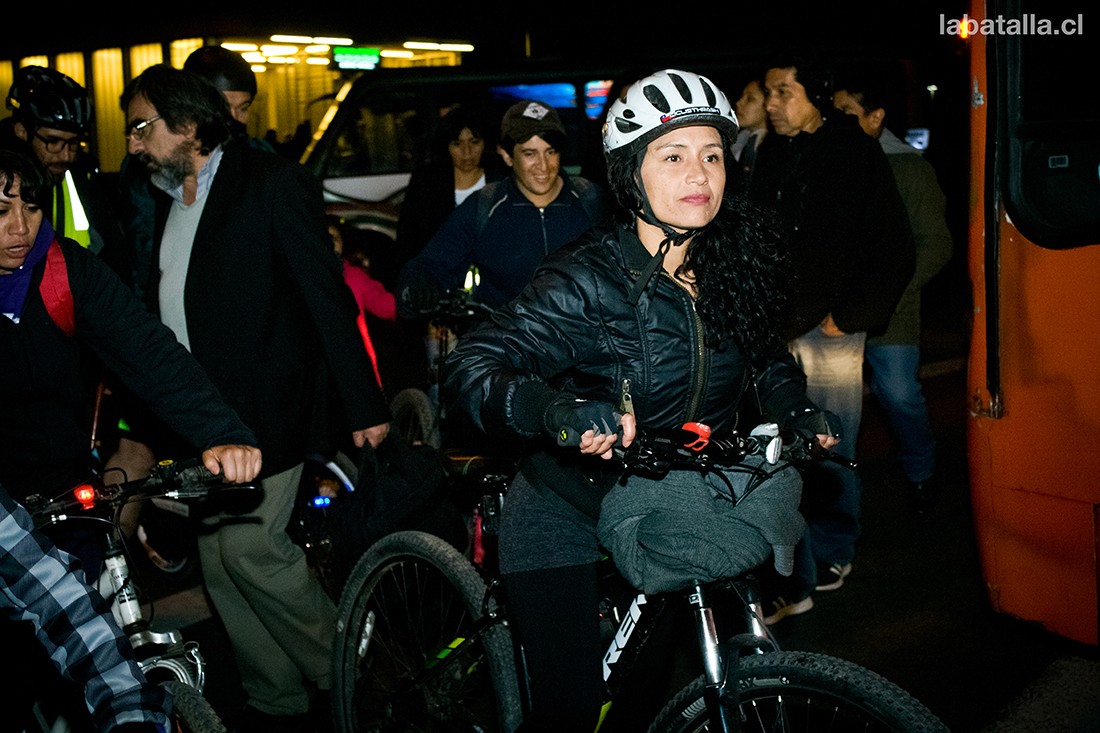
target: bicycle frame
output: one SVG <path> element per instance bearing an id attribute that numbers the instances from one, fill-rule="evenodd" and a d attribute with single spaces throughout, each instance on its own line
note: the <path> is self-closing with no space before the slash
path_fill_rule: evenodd
<path id="1" fill-rule="evenodd" d="M 185 642 L 179 630 L 153 631 L 144 615 L 128 558 L 124 535 L 118 523 L 118 512 L 125 503 L 161 496 L 173 499 L 206 497 L 221 482 L 200 465 L 192 466 L 166 461 L 159 464 L 148 479 L 116 484 L 101 481 L 81 485 L 52 500 L 37 496 L 28 498 L 27 505 L 38 524 L 56 526 L 65 522 L 79 520 L 99 522 L 107 525 L 104 569 L 99 580 L 98 589 L 110 603 L 116 619 L 134 649 L 140 667 L 152 680 L 161 681 L 165 676 L 202 692 L 205 684 L 205 661 L 199 651 L 197 642 Z M 256 488 L 251 485 L 235 485 L 234 488 Z"/>
<path id="2" fill-rule="evenodd" d="M 507 477 L 479 474 L 461 488 L 471 491 L 473 543 L 464 553 L 445 540 L 422 531 L 398 531 L 381 538 L 365 552 L 351 572 L 340 598 L 332 671 L 335 723 L 347 731 L 410 730 L 516 730 L 533 708 L 524 647 L 513 630 L 495 552 L 501 510 L 508 490 Z M 916 699 L 876 673 L 838 658 L 811 652 L 781 651 L 765 625 L 755 579 L 750 573 L 647 596 L 628 586 L 608 556 L 599 570 L 599 592 L 591 612 L 599 615 L 605 702 L 595 729 L 602 730 L 616 700 L 625 707 L 642 688 L 655 646 L 664 646 L 670 613 L 690 612 L 702 668 L 666 701 L 652 719 L 653 730 L 697 733 L 701 731 L 852 730 L 947 733 L 941 722 Z M 700 434 L 674 435 L 671 440 L 640 432 L 644 449 L 622 457 L 626 464 L 659 474 L 681 464 L 723 466 L 755 451 L 767 458 L 770 440 L 712 440 L 704 457 L 681 449 L 697 445 Z M 829 459 L 802 435 L 782 447 L 789 460 Z M 623 708 L 620 724 L 649 710 Z"/>

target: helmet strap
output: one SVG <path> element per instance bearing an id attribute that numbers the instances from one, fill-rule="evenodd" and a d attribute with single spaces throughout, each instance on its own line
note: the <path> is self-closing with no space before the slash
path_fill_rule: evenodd
<path id="1" fill-rule="evenodd" d="M 651 212 L 640 211 L 636 212 L 637 216 L 645 222 L 662 229 L 666 236 L 662 240 L 658 246 L 657 251 L 649 261 L 632 287 L 628 295 L 628 300 L 632 305 L 636 305 L 640 298 L 642 291 L 647 287 L 654 276 L 663 265 L 665 257 L 670 249 L 674 246 L 681 246 L 688 240 L 700 232 L 701 228 L 691 229 L 681 232 L 658 220 Z M 649 210 L 649 204 L 647 199 L 644 205 Z"/>

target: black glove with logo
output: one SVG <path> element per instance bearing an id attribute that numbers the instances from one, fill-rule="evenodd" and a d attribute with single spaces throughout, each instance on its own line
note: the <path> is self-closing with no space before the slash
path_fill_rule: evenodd
<path id="1" fill-rule="evenodd" d="M 560 398 L 549 405 L 544 416 L 544 424 L 546 428 L 562 446 L 578 446 L 582 433 L 592 429 L 598 434 L 613 434 L 618 432 L 622 416 L 607 402 L 579 400 L 572 398 Z"/>

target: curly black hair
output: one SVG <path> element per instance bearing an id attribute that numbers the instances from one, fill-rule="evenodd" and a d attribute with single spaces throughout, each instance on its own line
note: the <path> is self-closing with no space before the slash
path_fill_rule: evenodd
<path id="1" fill-rule="evenodd" d="M 709 225 L 688 243 L 684 261 L 677 271 L 677 276 L 694 279 L 697 294 L 696 308 L 705 326 L 708 342 L 716 345 L 732 338 L 751 361 L 758 362 L 773 353 L 776 346 L 782 343 L 780 332 L 785 319 L 790 295 L 787 252 L 777 222 L 771 212 L 727 191 L 719 212 Z"/>

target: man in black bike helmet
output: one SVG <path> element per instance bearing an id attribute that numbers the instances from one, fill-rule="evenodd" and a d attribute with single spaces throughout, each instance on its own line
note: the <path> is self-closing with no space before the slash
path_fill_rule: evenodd
<path id="1" fill-rule="evenodd" d="M 17 69 L 5 103 L 13 114 L 0 123 L 0 146 L 33 155 L 49 172 L 54 184 L 45 214 L 55 230 L 101 256 L 126 282 L 130 282 L 131 258 L 124 239 L 113 189 L 101 176 L 97 164 L 88 151 L 88 140 L 92 127 L 91 105 L 86 89 L 70 77 L 56 70 L 39 66 L 27 66 Z"/>
<path id="2" fill-rule="evenodd" d="M 445 397 L 491 437 L 517 435 L 529 441 L 518 475 L 509 487 L 501 518 L 500 569 L 531 679 L 533 708 L 523 731 L 592 731 L 600 715 L 602 694 L 597 565 L 606 547 L 627 579 L 644 590 L 682 588 L 694 581 L 737 574 L 772 560 L 781 572 L 789 572 L 793 547 L 804 527 L 798 509 L 801 482 L 785 463 L 763 468 L 767 479 L 736 507 L 729 494 L 746 491 L 745 473 L 712 483 L 695 471 L 672 471 L 662 480 L 622 474 L 611 448 L 632 443 L 637 426 L 672 430 L 692 421 L 707 423 L 718 438 L 736 428 L 738 403 L 750 388 L 767 416 L 782 426 L 808 428 L 828 447 L 837 443 L 830 417 L 805 397 L 805 379 L 779 337 L 785 292 L 779 236 L 761 212 L 727 193 L 729 149 L 738 125 L 727 98 L 710 80 L 689 71 L 659 71 L 630 86 L 610 107 L 603 133 L 610 186 L 619 204 L 616 221 L 594 228 L 545 259 L 529 285 L 484 326 L 465 335 L 449 358 Z M 623 729 L 638 730 L 638 721 L 619 722 Z"/>

